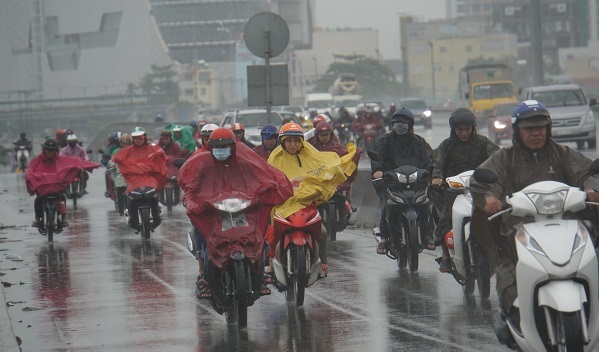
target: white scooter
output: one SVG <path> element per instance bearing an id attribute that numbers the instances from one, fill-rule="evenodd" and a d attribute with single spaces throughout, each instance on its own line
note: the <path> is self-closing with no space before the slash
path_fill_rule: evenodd
<path id="1" fill-rule="evenodd" d="M 16 155 L 17 167 L 21 172 L 25 172 L 30 160 L 30 156 L 29 152 L 25 146 L 21 145 L 22 146 L 15 147 L 16 151 Z"/>
<path id="2" fill-rule="evenodd" d="M 515 217 L 532 217 L 535 221 L 519 224 L 515 238 L 518 260 L 516 267 L 516 276 L 518 295 L 513 305 L 520 310 L 520 331 L 509 318 L 507 322 L 512 335 L 518 346 L 523 351 L 592 351 L 599 338 L 599 317 L 598 262 L 593 242 L 588 230 L 580 220 L 569 220 L 563 219 L 564 212 L 575 212 L 583 210 L 587 204 L 599 204 L 586 202 L 586 193 L 578 188 L 554 181 L 541 181 L 533 184 L 506 198 L 509 208 L 498 213 L 489 218 L 489 220 L 509 211 Z M 478 169 L 473 176 L 478 181 L 486 183 L 494 183 L 497 179 L 496 175 L 488 170 Z"/>
<path id="3" fill-rule="evenodd" d="M 488 299 L 490 294 L 490 280 L 492 273 L 489 263 L 479 250 L 477 245 L 470 239 L 470 222 L 472 214 L 472 198 L 469 188 L 469 181 L 474 171 L 470 169 L 455 176 L 446 178 L 447 187 L 449 192 L 461 193 L 455 199 L 452 209 L 452 220 L 453 228 L 451 232 L 445 235 L 445 243 L 450 251 L 451 258 L 453 269 L 451 273 L 458 283 L 462 284 L 464 294 L 470 295 L 474 292 L 475 283 L 478 283 L 478 289 L 481 299 Z"/>

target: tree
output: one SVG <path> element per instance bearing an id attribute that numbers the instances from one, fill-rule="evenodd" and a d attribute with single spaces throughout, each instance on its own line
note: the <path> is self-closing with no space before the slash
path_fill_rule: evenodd
<path id="1" fill-rule="evenodd" d="M 141 91 L 145 94 L 150 94 L 155 96 L 151 98 L 154 102 L 167 103 L 177 103 L 179 99 L 179 88 L 177 83 L 172 79 L 178 74 L 172 69 L 173 65 L 160 66 L 156 65 L 151 65 L 151 72 L 143 76 L 138 86 Z"/>
<path id="2" fill-rule="evenodd" d="M 386 65 L 374 59 L 359 55 L 343 56 L 337 55 L 336 58 L 341 58 L 345 60 L 344 62 L 338 61 L 332 63 L 329 67 L 326 72 L 315 84 L 314 92 L 328 92 L 329 88 L 340 74 L 345 73 L 349 73 L 354 74 L 361 87 L 362 93 L 365 99 L 369 99 L 392 96 L 393 97 L 399 96 L 400 85 L 396 80 L 394 72 Z"/>

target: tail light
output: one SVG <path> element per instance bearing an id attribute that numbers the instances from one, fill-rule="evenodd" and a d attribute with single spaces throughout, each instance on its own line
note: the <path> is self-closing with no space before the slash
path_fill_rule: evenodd
<path id="1" fill-rule="evenodd" d="M 445 235 L 445 243 L 448 249 L 454 249 L 454 244 L 453 231 L 449 230 Z"/>

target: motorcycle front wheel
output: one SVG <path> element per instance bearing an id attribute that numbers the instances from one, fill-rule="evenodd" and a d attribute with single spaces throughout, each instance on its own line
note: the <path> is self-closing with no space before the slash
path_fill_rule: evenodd
<path id="1" fill-rule="evenodd" d="M 292 249 L 292 254 L 294 253 L 292 260 L 293 270 L 293 277 L 291 278 L 292 284 L 286 292 L 286 297 L 288 302 L 292 302 L 295 301 L 296 306 L 301 307 L 304 302 L 305 290 L 307 282 L 306 263 L 306 245 L 302 246 L 297 246 Z"/>
<path id="2" fill-rule="evenodd" d="M 579 311 L 570 313 L 564 312 L 555 312 L 554 324 L 556 332 L 556 338 L 558 342 L 557 349 L 558 352 L 580 352 L 584 351 L 584 347 L 581 322 L 580 313 Z"/>
<path id="3" fill-rule="evenodd" d="M 71 189 L 71 194 L 73 202 L 73 209 L 76 210 L 77 210 L 77 199 L 80 195 L 78 193 L 79 186 L 79 182 L 75 181 L 73 182 L 72 182 L 70 187 Z"/>
<path id="4" fill-rule="evenodd" d="M 334 202 L 328 202 L 327 206 L 328 212 L 326 225 L 326 229 L 330 240 L 332 241 L 336 241 L 336 217 L 337 219 L 336 212 L 336 207 Z"/>
<path id="5" fill-rule="evenodd" d="M 246 272 L 244 263 L 239 261 L 234 261 L 234 275 L 233 290 L 234 294 L 233 301 L 233 305 L 232 309 L 228 310 L 226 315 L 227 323 L 232 324 L 237 324 L 239 328 L 247 328 L 247 305 L 245 301 L 246 291 L 246 278 L 245 274 Z"/>
<path id="6" fill-rule="evenodd" d="M 53 235 L 55 231 L 55 215 L 56 215 L 53 209 L 48 208 L 47 207 L 45 211 L 46 219 L 46 227 L 48 243 L 53 243 Z"/>
<path id="7" fill-rule="evenodd" d="M 409 236 L 408 242 L 409 244 L 407 252 L 407 257 L 409 269 L 412 272 L 417 272 L 419 267 L 419 255 L 420 251 L 418 239 L 419 238 L 418 229 L 418 225 L 417 221 L 409 221 L 407 224 L 407 228 Z"/>
<path id="8" fill-rule="evenodd" d="M 150 219 L 150 209 L 148 208 L 140 208 L 139 210 L 140 214 L 141 228 L 142 226 L 141 232 L 142 238 L 146 239 L 150 239 L 151 228 Z"/>
<path id="9" fill-rule="evenodd" d="M 165 191 L 165 204 L 167 208 L 167 212 L 169 216 L 172 215 L 173 201 L 174 192 L 173 194 L 173 188 L 166 188 Z"/>

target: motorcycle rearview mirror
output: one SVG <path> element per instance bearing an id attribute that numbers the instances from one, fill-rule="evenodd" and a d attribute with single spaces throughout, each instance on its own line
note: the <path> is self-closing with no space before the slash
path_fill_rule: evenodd
<path id="1" fill-rule="evenodd" d="M 185 163 L 186 159 L 182 158 L 178 158 L 174 160 L 174 165 L 178 168 L 179 168 Z"/>
<path id="2" fill-rule="evenodd" d="M 489 183 L 495 183 L 498 181 L 498 177 L 492 170 L 481 168 L 476 168 L 472 176 L 477 182 L 488 184 Z"/>
<path id="3" fill-rule="evenodd" d="M 104 150 L 103 149 L 99 149 L 98 152 L 100 154 L 104 154 Z"/>
<path id="4" fill-rule="evenodd" d="M 87 149 L 86 152 L 88 154 L 92 154 L 93 152 L 93 150 L 91 149 Z"/>
<path id="5" fill-rule="evenodd" d="M 599 172 L 599 159 L 595 159 L 590 166 L 589 171 L 591 175 L 598 174 Z"/>

